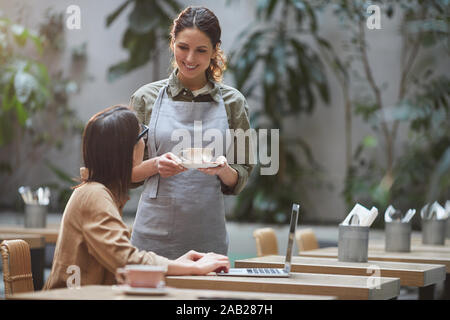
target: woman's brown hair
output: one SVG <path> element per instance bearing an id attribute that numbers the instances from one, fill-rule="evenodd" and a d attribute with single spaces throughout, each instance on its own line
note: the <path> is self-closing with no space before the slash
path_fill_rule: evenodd
<path id="1" fill-rule="evenodd" d="M 217 82 L 222 82 L 223 74 L 226 69 L 226 58 L 224 52 L 220 49 L 221 39 L 221 28 L 218 19 L 212 11 L 204 7 L 195 7 L 189 6 L 180 13 L 176 19 L 174 19 L 170 34 L 170 46 L 173 51 L 175 39 L 178 33 L 187 28 L 196 28 L 206 34 L 209 38 L 215 51 L 215 55 L 211 60 L 210 65 L 206 72 L 208 76 L 213 78 Z M 172 62 L 176 67 L 176 61 Z"/>
<path id="2" fill-rule="evenodd" d="M 133 154 L 134 148 L 140 129 L 139 122 L 134 112 L 129 107 L 121 105 L 117 105 L 106 109 L 92 116 L 84 129 L 82 141 L 82 149 L 84 164 L 88 171 L 88 176 L 83 182 L 98 182 L 104 185 L 116 196 L 118 201 L 123 204 L 128 198 L 128 191 L 130 187 L 133 162 Z"/>

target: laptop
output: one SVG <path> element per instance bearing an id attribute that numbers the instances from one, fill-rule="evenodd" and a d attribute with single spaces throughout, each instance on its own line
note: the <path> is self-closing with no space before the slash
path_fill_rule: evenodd
<path id="1" fill-rule="evenodd" d="M 289 277 L 291 268 L 291 261 L 292 257 L 293 245 L 296 229 L 297 224 L 300 205 L 294 203 L 292 209 L 288 241 L 286 256 L 285 261 L 285 265 L 283 269 L 279 268 L 230 268 L 229 272 L 225 273 L 224 271 L 217 273 L 218 276 L 240 276 L 263 277 Z"/>

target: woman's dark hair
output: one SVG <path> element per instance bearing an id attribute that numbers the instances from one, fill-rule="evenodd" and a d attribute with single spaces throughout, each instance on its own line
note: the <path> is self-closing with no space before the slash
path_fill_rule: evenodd
<path id="1" fill-rule="evenodd" d="M 88 176 L 84 182 L 90 182 L 95 181 L 103 184 L 116 196 L 118 201 L 122 204 L 128 197 L 128 191 L 130 187 L 133 162 L 133 154 L 134 148 L 140 129 L 139 122 L 134 112 L 128 106 L 118 105 L 106 109 L 94 115 L 88 122 L 83 132 L 82 145 L 82 150 L 84 165 L 88 170 Z"/>
<path id="2" fill-rule="evenodd" d="M 224 53 L 220 48 L 221 40 L 221 28 L 218 20 L 214 13 L 205 7 L 195 7 L 189 6 L 180 13 L 176 19 L 174 19 L 170 34 L 170 45 L 173 51 L 174 47 L 174 44 L 177 34 L 187 28 L 196 28 L 206 34 L 211 41 L 213 48 L 216 52 L 215 57 L 211 59 L 210 65 L 206 72 L 208 76 L 211 76 L 215 81 L 220 82 L 223 76 L 223 73 L 226 69 L 226 58 Z M 174 66 L 176 63 L 174 60 Z"/>

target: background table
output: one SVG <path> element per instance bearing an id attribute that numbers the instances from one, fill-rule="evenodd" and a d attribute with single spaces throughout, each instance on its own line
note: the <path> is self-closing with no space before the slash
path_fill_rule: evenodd
<path id="1" fill-rule="evenodd" d="M 418 243 L 422 244 L 422 236 L 420 235 L 412 235 L 411 239 L 411 243 L 414 244 L 418 244 Z M 449 245 L 450 247 L 450 238 L 447 237 L 445 240 L 444 245 L 448 247 Z"/>
<path id="2" fill-rule="evenodd" d="M 305 295 L 283 294 L 271 294 L 265 293 L 243 292 L 222 291 L 214 290 L 198 290 L 173 288 L 167 287 L 168 291 L 167 295 L 158 296 L 146 295 L 131 295 L 125 294 L 115 286 L 107 286 L 94 285 L 90 286 L 83 286 L 77 289 L 69 289 L 65 288 L 16 294 L 8 297 L 8 299 L 17 300 L 143 300 L 184 300 L 207 299 L 236 299 L 281 300 L 330 300 L 336 298 L 331 296 Z"/>
<path id="3" fill-rule="evenodd" d="M 375 273 L 374 267 L 379 269 L 379 275 L 383 277 L 396 277 L 400 279 L 400 284 L 406 286 L 423 287 L 436 284 L 445 280 L 446 270 L 444 265 L 426 264 L 415 264 L 380 261 L 373 261 L 365 263 L 345 262 L 338 261 L 336 258 L 315 258 L 294 256 L 292 259 L 291 272 L 315 273 L 368 276 Z M 241 268 L 284 268 L 285 256 L 269 256 L 259 257 L 235 261 L 235 266 Z"/>
<path id="4" fill-rule="evenodd" d="M 368 255 L 369 261 L 385 261 L 411 263 L 432 264 L 438 264 L 445 265 L 446 269 L 446 276 L 444 294 L 444 298 L 448 300 L 450 293 L 449 294 L 450 287 L 450 254 L 445 252 L 420 251 L 402 252 L 387 252 L 383 250 L 373 249 L 369 248 Z M 329 247 L 324 248 L 300 252 L 301 256 L 311 257 L 338 258 L 338 247 Z M 434 292 L 434 286 L 429 286 L 420 289 L 419 293 L 424 298 L 429 298 Z"/>
<path id="5" fill-rule="evenodd" d="M 27 234 L 37 236 L 43 236 L 46 244 L 56 244 L 60 229 L 60 224 L 50 224 L 45 228 L 26 228 L 22 225 L 12 224 L 0 224 L 0 233 L 17 234 Z M 132 228 L 132 222 L 126 220 L 126 224 L 131 232 Z"/>
<path id="6" fill-rule="evenodd" d="M 46 244 L 55 244 L 59 233 L 59 225 L 50 225 L 46 228 L 26 228 L 23 226 L 16 225 L 2 224 L 0 227 L 0 233 L 15 234 L 23 235 L 26 234 L 36 236 L 40 236 L 44 237 Z"/>
<path id="7" fill-rule="evenodd" d="M 166 278 L 167 285 L 179 288 L 204 289 L 209 289 L 233 291 L 241 291 L 296 294 L 330 295 L 335 296 L 339 299 L 389 299 L 397 297 L 400 291 L 400 280 L 397 278 L 387 278 L 383 277 L 379 278 L 379 288 L 372 287 L 369 277 L 339 275 L 300 273 L 291 273 L 290 278 L 263 278 L 251 277 L 217 276 L 213 275 L 203 276 L 170 276 Z"/>
<path id="8" fill-rule="evenodd" d="M 446 253 L 450 255 L 450 245 L 435 245 L 423 244 L 421 239 L 416 239 L 412 238 L 411 241 L 411 252 L 417 252 L 421 251 L 430 252 L 439 252 Z M 384 239 L 369 240 L 369 249 L 380 250 L 385 250 L 385 239 L 383 238 Z"/>
<path id="9" fill-rule="evenodd" d="M 414 251 L 408 252 L 387 252 L 383 250 L 375 250 L 369 249 L 368 254 L 368 260 L 400 262 L 430 264 L 440 264 L 445 265 L 447 274 L 450 273 L 450 254 L 446 253 L 438 252 Z M 328 248 L 323 248 L 300 252 L 300 256 L 312 257 L 338 258 L 338 247 L 326 247 Z"/>

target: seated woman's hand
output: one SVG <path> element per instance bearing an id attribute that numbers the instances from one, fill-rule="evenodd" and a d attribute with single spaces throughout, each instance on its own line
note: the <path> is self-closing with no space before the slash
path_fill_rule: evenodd
<path id="1" fill-rule="evenodd" d="M 168 177 L 173 176 L 187 170 L 186 168 L 181 165 L 181 162 L 179 158 L 172 153 L 170 152 L 169 152 L 162 155 L 158 158 L 157 163 L 158 173 L 164 178 Z"/>
<path id="2" fill-rule="evenodd" d="M 230 265 L 228 257 L 226 256 L 214 253 L 200 253 L 192 250 L 187 253 L 173 261 L 169 266 L 167 275 L 205 275 L 211 272 L 218 272 L 222 271 L 228 272 Z"/>
<path id="3" fill-rule="evenodd" d="M 176 259 L 176 261 L 181 262 L 194 262 L 205 256 L 205 253 L 201 253 L 194 250 L 190 250 L 190 251 Z"/>
<path id="4" fill-rule="evenodd" d="M 228 272 L 230 267 L 230 263 L 228 257 L 226 256 L 214 253 L 207 253 L 202 257 L 194 262 L 193 275 L 205 275 L 211 272 L 219 272 L 221 271 Z"/>

